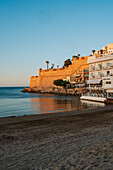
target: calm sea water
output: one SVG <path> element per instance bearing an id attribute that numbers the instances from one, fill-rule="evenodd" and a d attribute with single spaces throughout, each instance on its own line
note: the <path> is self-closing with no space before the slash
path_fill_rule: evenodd
<path id="1" fill-rule="evenodd" d="M 0 87 L 0 117 L 18 116 L 45 113 L 57 111 L 67 110 L 74 109 L 76 110 L 85 108 L 94 107 L 104 106 L 104 104 L 92 102 L 80 101 L 79 97 L 77 96 L 59 96 L 55 95 L 45 94 L 22 93 L 21 90 L 25 87 Z"/>

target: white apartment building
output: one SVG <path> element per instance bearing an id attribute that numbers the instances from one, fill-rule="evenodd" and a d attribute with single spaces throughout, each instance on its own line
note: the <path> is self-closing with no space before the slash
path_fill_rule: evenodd
<path id="1" fill-rule="evenodd" d="M 107 53 L 109 54 L 104 54 L 97 56 L 93 56 L 88 58 L 89 70 L 89 81 L 88 79 L 87 84 L 89 84 L 89 88 L 96 89 L 101 89 L 106 90 L 107 94 L 108 99 L 109 98 L 112 98 L 113 100 L 113 53 Z"/>
<path id="2" fill-rule="evenodd" d="M 108 45 L 104 47 L 100 50 L 98 50 L 93 54 L 95 55 L 104 54 L 108 54 L 113 53 L 113 43 L 109 44 L 106 44 Z"/>

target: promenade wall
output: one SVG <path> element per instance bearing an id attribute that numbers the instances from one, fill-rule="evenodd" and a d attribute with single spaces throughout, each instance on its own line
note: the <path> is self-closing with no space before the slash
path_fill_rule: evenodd
<path id="1" fill-rule="evenodd" d="M 87 64 L 87 60 L 89 56 L 87 56 L 85 57 L 73 58 L 72 65 L 67 66 L 69 67 L 63 68 L 52 69 L 46 70 L 42 70 L 40 67 L 39 72 L 39 76 L 32 76 L 30 79 L 30 85 L 31 89 L 33 87 L 41 88 L 43 87 L 45 88 L 50 87 L 54 87 L 53 81 L 59 79 L 64 79 L 68 77 L 66 76 L 73 76 L 77 74 L 78 74 L 79 69 L 80 71 L 84 69 L 87 69 L 89 65 Z"/>

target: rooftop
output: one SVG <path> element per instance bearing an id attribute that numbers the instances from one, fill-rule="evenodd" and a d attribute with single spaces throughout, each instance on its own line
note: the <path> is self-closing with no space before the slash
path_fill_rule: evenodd
<path id="1" fill-rule="evenodd" d="M 93 56 L 88 58 L 88 64 L 94 63 L 102 61 L 111 60 L 113 60 L 113 53 L 109 53 L 111 54 L 102 54 L 98 56 Z"/>

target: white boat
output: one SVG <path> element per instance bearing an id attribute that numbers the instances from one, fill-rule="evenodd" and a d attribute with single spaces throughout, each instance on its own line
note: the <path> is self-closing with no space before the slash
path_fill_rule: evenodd
<path id="1" fill-rule="evenodd" d="M 103 97 L 89 96 L 85 95 L 87 96 L 83 95 L 79 98 L 82 100 L 94 101 L 101 102 L 105 103 L 107 99 L 108 98 Z"/>
<path id="2" fill-rule="evenodd" d="M 85 93 L 82 94 L 80 98 L 81 100 L 85 100 L 92 101 L 101 102 L 105 103 L 107 99 L 106 94 L 105 92 L 101 90 L 100 91 L 98 90 L 99 91 L 92 90 L 94 91 L 90 90 L 89 92 Z"/>
<path id="3" fill-rule="evenodd" d="M 84 106 L 85 105 L 89 107 L 104 107 L 105 105 L 105 103 L 96 101 L 97 102 L 93 101 L 83 100 L 81 98 L 81 102 Z"/>

